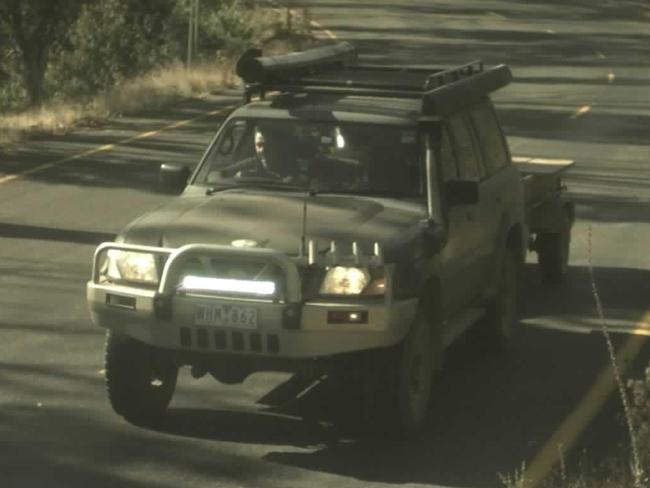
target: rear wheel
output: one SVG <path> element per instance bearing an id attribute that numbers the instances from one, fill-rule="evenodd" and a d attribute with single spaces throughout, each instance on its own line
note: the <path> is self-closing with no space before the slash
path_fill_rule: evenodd
<path id="1" fill-rule="evenodd" d="M 178 371 L 177 365 L 161 351 L 121 334 L 109 331 L 106 337 L 105 360 L 105 375 L 106 387 L 109 400 L 115 412 L 133 422 L 144 423 L 159 421 L 164 415 L 170 402 L 175 389 Z"/>
<path id="2" fill-rule="evenodd" d="M 503 260 L 498 277 L 498 288 L 497 295 L 488 307 L 483 330 L 484 338 L 490 348 L 500 350 L 507 349 L 511 342 L 517 325 L 519 284 L 519 260 L 515 249 L 507 248 Z"/>
<path id="3" fill-rule="evenodd" d="M 542 283 L 548 285 L 560 284 L 564 280 L 568 267 L 570 244 L 570 220 L 566 210 L 562 215 L 562 222 L 560 232 L 542 232 L 537 235 L 536 244 L 536 249 L 538 256 L 538 262 Z"/>

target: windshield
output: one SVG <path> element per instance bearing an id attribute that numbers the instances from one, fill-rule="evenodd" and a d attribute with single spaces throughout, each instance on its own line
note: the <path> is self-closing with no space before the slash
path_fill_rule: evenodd
<path id="1" fill-rule="evenodd" d="M 315 191 L 407 197 L 423 196 L 423 167 L 417 130 L 413 128 L 372 124 L 295 120 L 259 119 L 230 119 L 220 133 L 203 163 L 194 183 L 211 186 L 278 185 Z"/>

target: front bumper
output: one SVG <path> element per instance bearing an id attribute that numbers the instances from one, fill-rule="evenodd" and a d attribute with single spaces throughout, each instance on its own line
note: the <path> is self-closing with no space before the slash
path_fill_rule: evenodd
<path id="1" fill-rule="evenodd" d="M 156 347 L 172 350 L 202 353 L 299 358 L 311 358 L 365 350 L 393 345 L 405 336 L 416 312 L 417 299 L 391 301 L 389 293 L 385 300 L 331 301 L 302 301 L 300 280 L 296 265 L 285 256 L 272 250 L 235 249 L 224 246 L 191 245 L 169 252 L 159 288 L 154 290 L 112 284 L 100 283 L 97 262 L 99 252 L 108 248 L 140 250 L 151 249 L 107 243 L 98 249 L 92 280 L 87 283 L 87 301 L 94 324 L 129 336 Z M 259 258 L 272 260 L 284 270 L 287 282 L 287 294 L 279 300 L 212 295 L 203 293 L 176 293 L 172 285 L 177 277 L 177 264 L 186 254 L 203 253 L 250 258 L 252 254 Z M 197 319 L 197 311 L 200 307 L 215 305 L 246 307 L 257 312 L 256 328 L 229 327 L 213 325 L 202 325 Z M 331 312 L 354 312 L 365 318 L 361 323 L 351 323 L 333 319 Z"/>

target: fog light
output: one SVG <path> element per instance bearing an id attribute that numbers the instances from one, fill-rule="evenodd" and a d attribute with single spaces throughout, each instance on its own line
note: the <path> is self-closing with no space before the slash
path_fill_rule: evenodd
<path id="1" fill-rule="evenodd" d="M 107 293 L 105 298 L 107 305 L 119 308 L 123 308 L 131 310 L 136 310 L 136 298 L 134 297 L 125 296 Z"/>
<path id="2" fill-rule="evenodd" d="M 332 311 L 328 311 L 328 323 L 333 324 L 367 324 L 368 320 L 368 311 L 352 311 L 334 310 Z"/>

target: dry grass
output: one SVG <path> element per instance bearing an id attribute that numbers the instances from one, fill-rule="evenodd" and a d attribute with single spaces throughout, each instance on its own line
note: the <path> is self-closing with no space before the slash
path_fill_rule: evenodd
<path id="1" fill-rule="evenodd" d="M 629 379 L 626 384 L 615 353 L 597 284 L 594 277 L 592 259 L 592 229 L 589 225 L 588 234 L 588 265 L 591 289 L 607 346 L 610 363 L 614 373 L 623 411 L 621 419 L 629 431 L 629 446 L 615 448 L 607 461 L 599 463 L 596 470 L 582 460 L 575 474 L 568 475 L 563 451 L 560 445 L 559 453 L 560 467 L 553 472 L 539 485 L 535 485 L 527 480 L 525 465 L 506 476 L 498 475 L 504 488 L 527 488 L 535 486 L 542 488 L 645 488 L 650 486 L 650 480 L 647 475 L 650 471 L 650 363 L 645 370 L 644 378 L 638 379 Z"/>
<path id="2" fill-rule="evenodd" d="M 634 478 L 631 474 L 631 468 L 627 463 L 628 456 L 621 452 L 614 455 L 606 461 L 602 462 L 595 466 L 584 457 L 574 469 L 569 469 L 564 465 L 560 466 L 539 483 L 535 483 L 527 477 L 526 467 L 523 463 L 521 468 L 505 475 L 499 474 L 499 478 L 503 488 L 634 488 L 638 486 Z"/>
<path id="3" fill-rule="evenodd" d="M 179 63 L 142 75 L 118 85 L 86 102 L 69 101 L 49 104 L 37 109 L 0 117 L 0 145 L 19 141 L 27 135 L 42 133 L 64 133 L 76 126 L 96 122 L 120 114 L 134 112 L 144 108 L 154 108 L 164 106 L 180 98 L 196 97 L 232 84 L 234 80 L 232 72 L 232 63 L 228 61 L 195 66 L 190 71 Z"/>
<path id="4" fill-rule="evenodd" d="M 179 98 L 186 98 L 204 94 L 213 90 L 225 87 L 233 84 L 235 80 L 232 71 L 232 62 L 228 61 L 193 66 L 191 70 L 186 69 L 184 65 L 179 63 L 144 75 L 117 86 L 94 100 L 91 108 L 93 112 L 102 115 L 109 115 L 136 111 L 143 108 L 163 106 Z"/>

